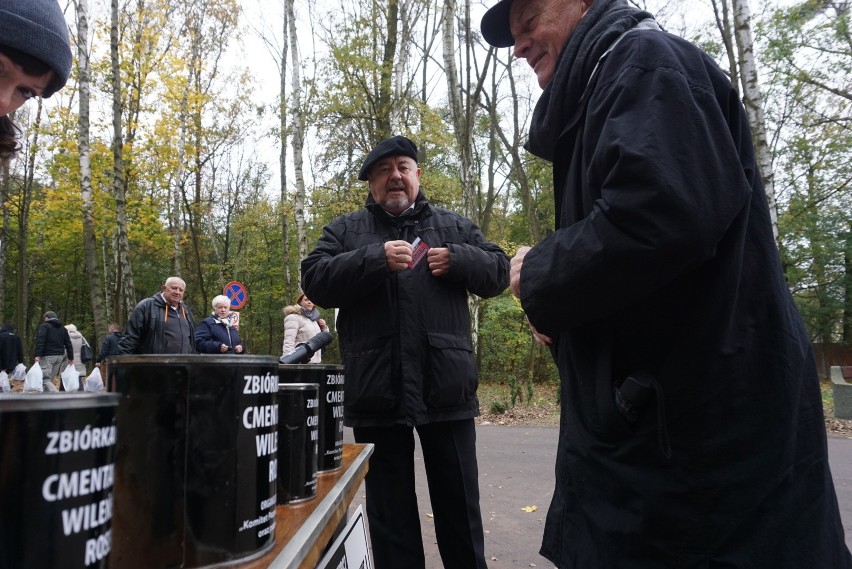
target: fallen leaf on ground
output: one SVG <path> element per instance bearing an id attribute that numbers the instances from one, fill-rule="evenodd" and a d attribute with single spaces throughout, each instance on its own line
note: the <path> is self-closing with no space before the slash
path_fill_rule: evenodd
<path id="1" fill-rule="evenodd" d="M 532 506 L 528 506 L 521 508 L 521 510 L 526 512 L 529 513 L 533 512 L 537 510 L 537 505 L 530 505 Z"/>

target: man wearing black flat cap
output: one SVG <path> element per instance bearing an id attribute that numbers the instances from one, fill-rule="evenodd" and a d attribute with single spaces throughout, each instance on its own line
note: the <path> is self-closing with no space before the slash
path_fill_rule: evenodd
<path id="1" fill-rule="evenodd" d="M 497 245 L 489 242 L 469 219 L 429 203 L 419 185 L 418 147 L 406 137 L 396 136 L 378 143 L 365 158 L 358 178 L 369 183 L 366 207 L 328 223 L 314 250 L 302 261 L 302 289 L 318 306 L 339 308 L 337 327 L 345 365 L 344 424 L 351 427 L 357 442 L 375 444 L 366 481 L 366 508 L 376 569 L 423 569 L 425 564 L 414 480 L 414 432 L 416 428 L 424 455 L 439 551 L 445 568 L 485 569 L 483 530 L 480 511 L 474 421 L 480 410 L 476 392 L 478 382 L 467 302 L 469 292 L 484 298 L 499 295 L 508 285 L 509 259 Z"/>
<path id="2" fill-rule="evenodd" d="M 553 164 L 557 230 L 534 247 L 521 247 L 511 263 L 511 284 L 540 343 L 550 345 L 561 377 L 562 417 L 556 463 L 556 485 L 545 527 L 541 553 L 561 568 L 628 569 L 701 568 L 799 569 L 803 567 L 851 569 L 852 559 L 846 547 L 829 465 L 819 382 L 808 336 L 785 283 L 746 115 L 736 90 L 713 60 L 691 43 L 662 31 L 650 15 L 621 0 L 500 0 L 482 19 L 482 36 L 495 47 L 514 46 L 514 55 L 529 62 L 543 91 L 533 114 L 527 149 Z"/>

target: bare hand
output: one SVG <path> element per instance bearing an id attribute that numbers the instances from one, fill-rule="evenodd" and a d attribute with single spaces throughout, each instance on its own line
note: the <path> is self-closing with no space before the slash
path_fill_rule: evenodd
<path id="1" fill-rule="evenodd" d="M 243 346 L 241 345 L 237 345 L 235 348 L 235 352 L 238 353 L 242 353 L 243 351 Z"/>
<path id="2" fill-rule="evenodd" d="M 552 343 L 552 338 L 538 332 L 536 328 L 530 323 L 529 324 L 530 328 L 534 339 L 537 343 L 543 346 L 550 346 Z"/>
<path id="3" fill-rule="evenodd" d="M 228 346 L 224 344 L 221 344 L 220 347 L 220 352 L 224 353 L 227 352 L 228 348 Z"/>
<path id="4" fill-rule="evenodd" d="M 328 331 L 329 329 L 325 320 L 321 318 L 317 319 L 317 323 L 322 331 Z"/>
<path id="5" fill-rule="evenodd" d="M 438 248 L 430 248 L 427 254 L 427 259 L 429 268 L 433 276 L 438 277 L 448 273 L 450 266 L 450 248 L 440 247 Z"/>
<path id="6" fill-rule="evenodd" d="M 515 297 L 520 298 L 520 287 L 521 271 L 524 257 L 531 248 L 532 247 L 524 246 L 518 249 L 515 255 L 511 260 L 510 265 L 510 286 Z"/>
<path id="7" fill-rule="evenodd" d="M 400 271 L 408 268 L 408 263 L 411 262 L 413 250 L 411 244 L 402 240 L 388 241 L 384 245 L 387 267 L 389 271 Z"/>

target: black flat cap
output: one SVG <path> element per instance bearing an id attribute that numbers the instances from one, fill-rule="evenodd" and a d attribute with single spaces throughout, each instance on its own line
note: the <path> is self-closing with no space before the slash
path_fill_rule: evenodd
<path id="1" fill-rule="evenodd" d="M 369 173 L 375 163 L 384 158 L 394 156 L 406 156 L 411 158 L 417 163 L 417 148 L 414 142 L 403 136 L 398 135 L 382 141 L 375 146 L 367 156 L 364 161 L 359 173 L 358 179 L 362 181 L 367 181 Z"/>
<path id="2" fill-rule="evenodd" d="M 501 0 L 486 12 L 481 21 L 481 31 L 484 39 L 490 44 L 495 47 L 508 47 L 514 45 L 515 41 L 510 31 L 509 20 L 509 12 L 513 0 Z"/>

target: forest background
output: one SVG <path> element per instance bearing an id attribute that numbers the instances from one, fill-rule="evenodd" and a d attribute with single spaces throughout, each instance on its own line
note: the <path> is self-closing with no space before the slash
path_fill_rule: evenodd
<path id="1" fill-rule="evenodd" d="M 550 167 L 522 149 L 532 110 L 540 92 L 525 61 L 513 59 L 511 49 L 490 49 L 478 33 L 481 15 L 494 1 L 466 0 L 181 0 L 63 0 L 76 64 L 68 86 L 48 100 L 30 102 L 13 117 L 23 128 L 22 153 L 0 172 L 0 321 L 13 323 L 23 339 L 26 360 L 31 362 L 35 329 L 48 309 L 75 326 L 97 347 L 111 321 L 123 326 L 136 302 L 157 292 L 167 276 L 180 275 L 187 283 L 186 300 L 199 320 L 210 313 L 210 302 L 230 280 L 245 283 L 250 299 L 241 312 L 240 333 L 250 353 L 280 355 L 284 305 L 293 304 L 299 290 L 299 261 L 312 247 L 326 222 L 363 206 L 368 188 L 356 179 L 362 158 L 378 140 L 396 133 L 410 136 L 421 148 L 422 185 L 431 202 L 465 213 L 510 254 L 554 231 Z M 650 0 L 636 4 L 653 12 L 666 30 L 690 39 L 712 54 L 738 87 L 749 114 L 787 280 L 815 344 L 852 344 L 852 119 L 852 37 L 849 1 Z M 533 342 L 519 304 L 508 291 L 493 300 L 470 299 L 482 379 L 512 385 L 512 404 L 539 383 L 556 381 L 549 354 Z M 324 362 L 340 361 L 336 344 L 326 350 Z"/>

